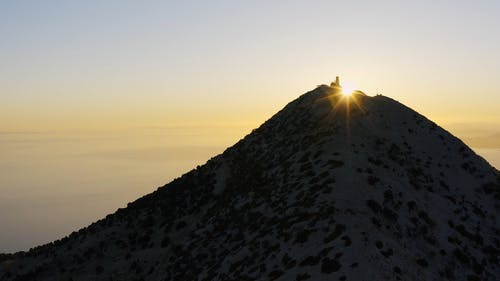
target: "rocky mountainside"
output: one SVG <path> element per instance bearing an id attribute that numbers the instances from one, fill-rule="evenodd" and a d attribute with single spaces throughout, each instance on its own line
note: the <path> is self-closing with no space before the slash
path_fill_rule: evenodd
<path id="1" fill-rule="evenodd" d="M 343 97 L 338 89 L 323 85 L 299 97 L 239 142 L 203 165 L 95 223 L 61 240 L 20 253 L 0 256 L 0 280 L 293 280 L 498 280 L 500 247 L 499 210 L 500 185 L 499 172 L 478 156 L 460 140 L 416 112 L 392 99 L 382 96 L 369 97 L 358 91 L 351 97 Z"/>

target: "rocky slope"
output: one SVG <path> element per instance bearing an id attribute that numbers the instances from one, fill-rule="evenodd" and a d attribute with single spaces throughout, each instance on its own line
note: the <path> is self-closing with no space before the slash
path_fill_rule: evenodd
<path id="1" fill-rule="evenodd" d="M 498 220 L 500 189 L 499 173 L 458 139 L 416 112 L 389 98 L 382 96 L 369 97 L 360 92 L 349 98 L 341 97 L 339 90 L 323 85 L 293 101 L 260 127 L 223 153 L 179 178 L 97 222 L 58 241 L 21 253 L 0 256 L 0 280 L 494 280 L 500 275 L 499 260 L 500 248 Z"/>

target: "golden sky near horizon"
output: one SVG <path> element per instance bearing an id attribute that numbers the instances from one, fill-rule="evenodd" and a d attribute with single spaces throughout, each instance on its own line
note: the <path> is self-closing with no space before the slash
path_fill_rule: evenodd
<path id="1" fill-rule="evenodd" d="M 206 125 L 255 127 L 295 98 L 319 84 L 328 83 L 336 76 L 371 95 L 380 93 L 396 99 L 442 125 L 475 124 L 482 126 L 500 127 L 500 95 L 495 85 L 500 73 L 500 39 L 497 35 L 499 4 L 494 1 L 469 2 L 465 1 L 423 1 L 416 3 L 353 1 L 282 1 L 243 3 L 224 1 L 203 4 L 192 1 L 176 1 L 139 3 L 127 1 L 40 4 L 36 0 L 21 3 L 2 3 L 0 11 L 0 31 L 2 35 L 0 75 L 0 132 L 128 128 L 138 126 L 201 126 Z"/>

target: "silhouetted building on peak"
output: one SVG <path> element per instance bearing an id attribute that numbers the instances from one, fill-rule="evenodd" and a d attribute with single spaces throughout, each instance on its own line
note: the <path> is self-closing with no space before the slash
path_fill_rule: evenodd
<path id="1" fill-rule="evenodd" d="M 339 76 L 336 76 L 335 82 L 332 82 L 330 86 L 330 87 L 335 88 L 342 88 L 341 84 L 340 86 L 340 81 Z"/>

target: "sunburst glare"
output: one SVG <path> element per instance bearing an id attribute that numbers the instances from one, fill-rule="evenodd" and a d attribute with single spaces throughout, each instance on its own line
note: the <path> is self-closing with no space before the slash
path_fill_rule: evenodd
<path id="1" fill-rule="evenodd" d="M 342 95 L 345 96 L 351 96 L 353 93 L 355 89 L 355 88 L 354 84 L 347 82 L 342 87 Z"/>

